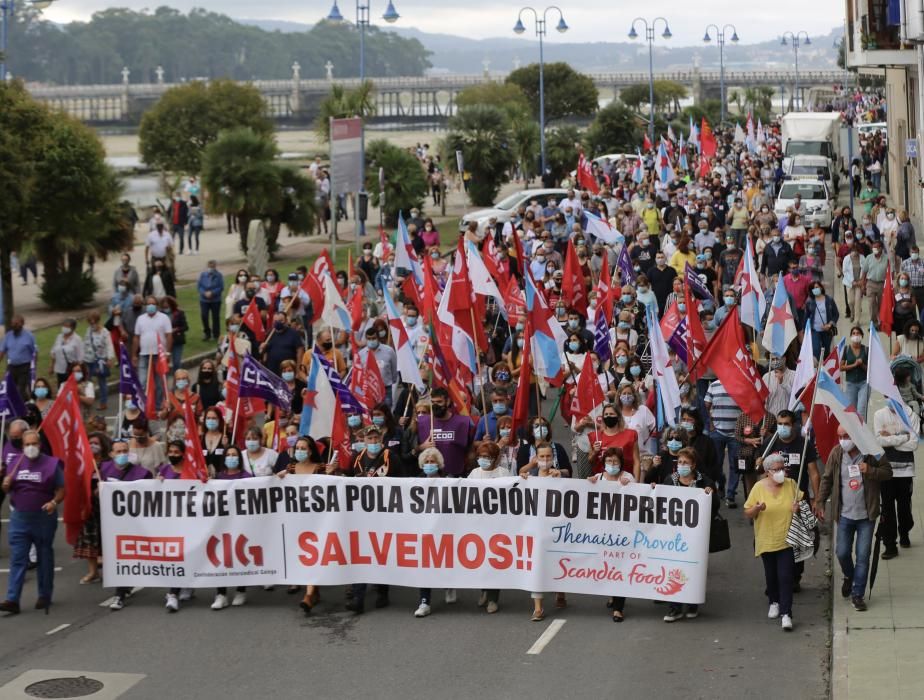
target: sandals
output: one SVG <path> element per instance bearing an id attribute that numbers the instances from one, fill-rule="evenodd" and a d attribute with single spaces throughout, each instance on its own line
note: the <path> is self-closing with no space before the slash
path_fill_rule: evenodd
<path id="1" fill-rule="evenodd" d="M 540 608 L 538 611 L 534 611 L 532 618 L 531 616 L 531 621 L 537 622 L 544 620 L 545 616 L 544 609 Z"/>
<path id="2" fill-rule="evenodd" d="M 95 583 L 101 581 L 101 576 L 98 574 L 95 575 L 87 574 L 79 580 L 80 585 L 85 585 Z"/>
<path id="3" fill-rule="evenodd" d="M 299 604 L 299 608 L 304 612 L 305 616 L 309 616 L 313 607 L 311 603 L 309 598 L 306 596 Z"/>
<path id="4" fill-rule="evenodd" d="M 613 610 L 612 616 L 613 622 L 618 623 L 622 623 L 624 620 L 624 616 L 622 612 Z"/>
<path id="5" fill-rule="evenodd" d="M 606 602 L 606 606 L 608 609 L 612 609 L 614 604 L 614 599 L 613 597 L 609 597 Z"/>

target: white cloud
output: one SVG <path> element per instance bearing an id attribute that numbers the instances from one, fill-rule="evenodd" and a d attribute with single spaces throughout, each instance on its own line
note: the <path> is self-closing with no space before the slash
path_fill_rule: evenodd
<path id="1" fill-rule="evenodd" d="M 801 0 L 774 0 L 763 7 L 740 4 L 730 13 L 728 0 L 700 0 L 696 3 L 658 0 L 644 6 L 648 19 L 661 15 L 668 19 L 674 36 L 670 44 L 679 45 L 700 44 L 706 24 L 735 24 L 743 45 L 780 37 L 783 32 L 804 30 L 813 35 L 827 34 L 834 27 L 843 24 L 843 0 L 820 0 L 816 2 Z M 430 32 L 449 33 L 472 38 L 513 37 L 512 28 L 516 21 L 518 5 L 501 6 L 494 0 L 395 0 L 395 7 L 401 15 L 400 25 Z M 549 44 L 560 42 L 625 41 L 635 11 L 615 6 L 610 0 L 585 0 L 576 3 L 560 0 L 559 4 L 571 29 L 563 36 L 552 30 L 558 19 L 557 13 L 549 12 Z M 164 3 L 185 11 L 195 7 L 202 7 L 231 16 L 313 23 L 327 15 L 333 0 L 278 0 L 269 7 L 256 6 L 248 0 L 175 0 Z M 56 22 L 88 21 L 92 13 L 109 7 L 108 0 L 61 0 L 45 11 L 46 17 Z M 139 10 L 157 7 L 148 0 L 118 0 L 118 6 Z M 355 15 L 355 4 L 350 0 L 342 0 L 339 7 L 346 18 L 352 20 Z M 381 17 L 388 0 L 370 0 L 373 19 Z M 526 37 L 533 37 L 533 20 L 528 14 Z"/>

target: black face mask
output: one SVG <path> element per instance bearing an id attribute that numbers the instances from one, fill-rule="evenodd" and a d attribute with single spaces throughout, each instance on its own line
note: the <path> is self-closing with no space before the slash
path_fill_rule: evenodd
<path id="1" fill-rule="evenodd" d="M 603 422 L 605 426 L 610 428 L 615 427 L 618 425 L 619 420 L 618 416 L 603 416 Z"/>
<path id="2" fill-rule="evenodd" d="M 330 350 L 333 346 L 333 343 L 330 341 L 326 342 L 321 343 L 322 348 L 326 350 Z"/>
<path id="3" fill-rule="evenodd" d="M 254 297 L 256 293 L 256 290 L 251 289 L 247 289 L 245 292 L 246 298 L 250 299 Z"/>
<path id="4" fill-rule="evenodd" d="M 168 455 L 168 460 L 171 465 L 176 466 L 180 464 L 183 460 L 183 455 Z"/>
<path id="5" fill-rule="evenodd" d="M 441 418 L 445 416 L 448 408 L 444 405 L 438 405 L 434 404 L 432 407 L 434 416 Z"/>
<path id="6" fill-rule="evenodd" d="M 23 445 L 23 441 L 21 437 L 19 438 L 10 438 L 10 442 L 13 447 L 21 450 Z"/>

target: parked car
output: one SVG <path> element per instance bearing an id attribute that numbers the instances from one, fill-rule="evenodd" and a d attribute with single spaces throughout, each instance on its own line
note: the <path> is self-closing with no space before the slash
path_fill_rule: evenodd
<path id="1" fill-rule="evenodd" d="M 793 205 L 796 194 L 801 195 L 802 205 L 802 217 L 804 225 L 808 226 L 815 223 L 824 228 L 829 228 L 832 221 L 832 208 L 833 204 L 830 193 L 825 182 L 819 179 L 800 179 L 785 181 L 782 185 L 774 206 L 775 214 L 780 217 L 786 214 L 787 208 Z"/>
<path id="2" fill-rule="evenodd" d="M 792 180 L 815 179 L 824 181 L 829 192 L 836 192 L 836 180 L 830 160 L 823 156 L 815 156 L 799 155 L 784 161 L 784 174 L 786 178 Z"/>
<path id="3" fill-rule="evenodd" d="M 496 218 L 497 222 L 501 224 L 511 221 L 515 216 L 520 206 L 528 206 L 534 200 L 540 205 L 545 206 L 550 198 L 560 201 L 567 196 L 567 189 L 529 189 L 516 192 L 506 197 L 490 208 L 475 210 L 464 215 L 460 221 L 459 230 L 464 231 L 472 220 L 478 222 L 479 227 L 483 227 L 491 217 Z"/>

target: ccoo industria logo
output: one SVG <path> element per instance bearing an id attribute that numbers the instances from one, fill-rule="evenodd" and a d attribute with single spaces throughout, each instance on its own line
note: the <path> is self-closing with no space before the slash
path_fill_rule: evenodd
<path id="1" fill-rule="evenodd" d="M 183 537 L 127 535 L 117 535 L 116 540 L 116 573 L 125 576 L 157 576 L 182 577 L 186 574 L 183 565 L 185 558 L 185 541 Z"/>

